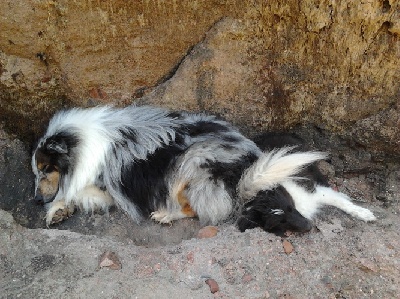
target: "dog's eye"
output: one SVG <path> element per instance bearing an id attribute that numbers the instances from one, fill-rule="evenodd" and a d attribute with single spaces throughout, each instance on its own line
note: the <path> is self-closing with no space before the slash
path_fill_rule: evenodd
<path id="1" fill-rule="evenodd" d="M 52 165 L 46 165 L 43 169 L 42 171 L 45 173 L 50 173 L 56 170 L 56 168 Z"/>
<path id="2" fill-rule="evenodd" d="M 286 223 L 287 222 L 286 219 L 283 219 L 279 222 L 282 223 Z"/>
<path id="3" fill-rule="evenodd" d="M 270 209 L 270 213 L 276 215 L 283 215 L 285 212 L 281 209 Z"/>

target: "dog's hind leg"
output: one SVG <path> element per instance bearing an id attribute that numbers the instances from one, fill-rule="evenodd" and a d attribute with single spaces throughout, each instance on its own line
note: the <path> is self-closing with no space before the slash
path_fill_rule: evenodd
<path id="1" fill-rule="evenodd" d="M 173 194 L 172 198 L 169 198 L 167 204 L 167 208 L 163 208 L 151 213 L 151 218 L 156 221 L 163 224 L 171 224 L 172 221 L 188 217 L 195 217 L 196 213 L 191 207 L 185 191 L 187 186 L 185 183 L 181 183 L 174 186 L 173 190 Z"/>

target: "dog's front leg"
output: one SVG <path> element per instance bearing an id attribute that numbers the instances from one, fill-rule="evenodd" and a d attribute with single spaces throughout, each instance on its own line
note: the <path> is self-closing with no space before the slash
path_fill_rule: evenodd
<path id="1" fill-rule="evenodd" d="M 49 204 L 48 203 L 46 218 L 46 223 L 47 227 L 48 227 L 53 224 L 59 223 L 67 219 L 73 214 L 75 209 L 74 205 L 66 205 L 65 201 L 63 200 L 54 200 L 54 201 Z"/>

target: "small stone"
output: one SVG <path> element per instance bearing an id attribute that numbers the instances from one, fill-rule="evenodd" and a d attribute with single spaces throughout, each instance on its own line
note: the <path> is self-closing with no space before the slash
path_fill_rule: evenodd
<path id="1" fill-rule="evenodd" d="M 194 253 L 195 252 L 191 251 L 187 254 L 186 258 L 187 256 L 187 260 L 189 263 L 193 263 L 194 261 Z"/>
<path id="2" fill-rule="evenodd" d="M 204 282 L 209 286 L 211 293 L 215 293 L 219 291 L 219 287 L 217 283 L 214 279 L 208 279 Z"/>
<path id="3" fill-rule="evenodd" d="M 216 236 L 218 232 L 218 228 L 214 226 L 207 226 L 202 228 L 201 228 L 198 233 L 197 237 L 198 239 L 207 238 L 211 238 Z"/>
<path id="4" fill-rule="evenodd" d="M 161 269 L 161 265 L 162 264 L 158 263 L 154 265 L 153 268 L 154 271 L 159 272 Z"/>
<path id="5" fill-rule="evenodd" d="M 99 263 L 99 268 L 103 268 L 106 267 L 113 270 L 120 270 L 122 267 L 121 263 L 119 259 L 115 253 L 110 251 L 106 251 L 100 256 Z"/>
<path id="6" fill-rule="evenodd" d="M 285 239 L 282 243 L 284 250 L 285 253 L 288 254 L 292 253 L 294 251 L 294 247 L 293 246 L 290 242 Z"/>

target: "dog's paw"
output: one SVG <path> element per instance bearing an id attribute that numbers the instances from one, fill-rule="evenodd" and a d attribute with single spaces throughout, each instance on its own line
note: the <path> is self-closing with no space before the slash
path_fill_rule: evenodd
<path id="1" fill-rule="evenodd" d="M 354 216 L 360 219 L 361 219 L 366 222 L 375 221 L 376 219 L 376 218 L 373 213 L 369 210 L 364 208 L 360 208 L 353 212 L 353 214 Z"/>
<path id="2" fill-rule="evenodd" d="M 363 215 L 363 217 L 364 221 L 370 222 L 368 221 L 374 221 L 378 219 L 375 216 L 370 210 L 366 209 L 367 210 L 362 213 Z"/>
<path id="3" fill-rule="evenodd" d="M 151 219 L 161 224 L 167 224 L 172 225 L 173 217 L 169 214 L 167 210 L 157 210 L 159 211 L 152 212 L 150 216 L 151 216 Z"/>
<path id="4" fill-rule="evenodd" d="M 52 203 L 48 211 L 47 210 L 46 221 L 46 225 L 49 226 L 53 224 L 59 223 L 67 219 L 72 215 L 74 211 L 74 207 L 72 206 L 66 206 L 64 201 L 57 201 Z"/>
<path id="5" fill-rule="evenodd" d="M 71 210 L 69 208 L 65 207 L 64 209 L 59 209 L 55 212 L 51 218 L 50 222 L 47 223 L 50 225 L 58 223 L 59 223 L 69 218 L 72 214 Z M 48 218 L 47 220 L 49 220 Z"/>

